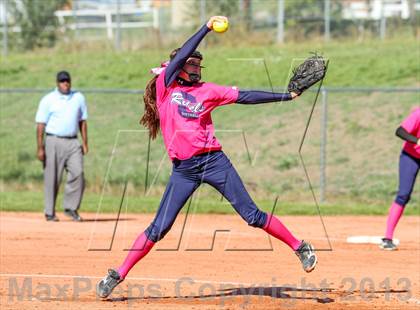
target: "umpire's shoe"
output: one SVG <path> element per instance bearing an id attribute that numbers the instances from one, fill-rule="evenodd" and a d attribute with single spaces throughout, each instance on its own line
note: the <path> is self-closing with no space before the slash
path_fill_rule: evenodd
<path id="1" fill-rule="evenodd" d="M 65 215 L 73 219 L 73 221 L 81 222 L 83 221 L 81 217 L 80 216 L 77 211 L 68 209 L 65 209 L 64 212 Z"/>
<path id="2" fill-rule="evenodd" d="M 108 269 L 108 275 L 99 282 L 96 287 L 96 293 L 99 297 L 104 298 L 108 297 L 116 286 L 123 281 L 123 280 L 117 270 L 112 269 Z"/>
<path id="3" fill-rule="evenodd" d="M 397 250 L 397 246 L 394 244 L 392 239 L 384 238 L 383 237 L 382 241 L 379 246 L 381 249 L 389 251 L 393 251 Z"/>
<path id="4" fill-rule="evenodd" d="M 299 247 L 295 252 L 295 253 L 299 258 L 302 264 L 303 269 L 308 273 L 312 271 L 315 267 L 317 263 L 317 258 L 314 252 L 314 248 L 313 247 L 310 243 L 303 241 Z"/>
<path id="5" fill-rule="evenodd" d="M 46 221 L 58 222 L 59 220 L 59 218 L 55 215 L 51 215 L 45 214 Z"/>

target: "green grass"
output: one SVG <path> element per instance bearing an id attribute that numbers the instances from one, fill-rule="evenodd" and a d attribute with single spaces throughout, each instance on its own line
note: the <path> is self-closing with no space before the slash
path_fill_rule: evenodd
<path id="1" fill-rule="evenodd" d="M 286 84 L 291 64 L 295 65 L 311 51 L 318 51 L 331 60 L 325 86 L 413 86 L 418 85 L 419 72 L 419 48 L 416 40 L 403 37 L 385 41 L 373 40 L 360 43 L 348 41 L 325 44 L 321 42 L 313 42 L 280 46 L 240 47 L 213 46 L 203 50 L 204 58 L 203 64 L 207 67 L 203 73 L 204 79 L 222 84 L 233 84 L 242 87 L 269 87 L 262 61 L 252 61 L 248 59 L 264 58 L 268 66 L 273 84 L 278 87 L 282 87 Z M 55 73 L 62 68 L 68 69 L 73 75 L 75 88 L 119 88 L 142 89 L 150 78 L 149 69 L 158 65 L 167 58 L 171 48 L 158 50 L 145 50 L 117 53 L 107 50 L 70 51 L 60 47 L 54 50 L 43 50 L 34 53 L 14 54 L 2 59 L 0 69 L 1 87 L 31 87 L 48 88 L 53 86 Z M 217 40 L 223 43 L 223 38 Z"/>
<path id="2" fill-rule="evenodd" d="M 35 191 L 16 192 L 9 191 L 1 193 L 1 211 L 11 211 L 18 212 L 22 211 L 37 212 L 43 213 L 43 192 Z M 321 214 L 324 215 L 386 215 L 388 211 L 388 206 L 375 204 L 347 204 L 325 204 L 320 206 Z M 117 214 L 121 203 L 121 196 L 116 195 L 112 196 L 107 195 L 102 197 L 98 194 L 90 193 L 86 193 L 84 197 L 81 212 L 89 212 L 110 213 Z M 190 205 L 190 213 L 199 213 L 235 214 L 233 208 L 225 201 L 218 199 L 197 199 L 195 195 L 191 203 L 187 203 L 182 212 L 185 213 Z M 131 195 L 127 195 L 121 209 L 121 213 L 155 213 L 158 208 L 160 199 L 156 197 L 144 197 L 134 193 Z M 275 214 L 282 215 L 319 215 L 315 204 L 282 203 L 278 202 L 274 211 Z M 267 212 L 273 211 L 274 200 L 258 200 L 256 202 L 261 209 Z M 420 215 L 420 206 L 408 205 L 404 215 Z M 61 210 L 60 204 L 62 196 L 58 196 L 57 213 Z"/>

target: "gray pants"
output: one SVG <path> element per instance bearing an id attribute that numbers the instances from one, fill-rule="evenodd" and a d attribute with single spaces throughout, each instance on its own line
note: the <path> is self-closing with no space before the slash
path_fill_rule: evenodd
<path id="1" fill-rule="evenodd" d="M 46 136 L 45 143 L 45 147 L 46 159 L 44 171 L 45 199 L 45 214 L 54 216 L 56 200 L 64 168 L 67 172 L 67 180 L 65 186 L 63 204 L 64 209 L 78 210 L 80 206 L 83 194 L 85 184 L 83 170 L 83 156 L 81 146 L 78 139 L 70 139 L 60 138 L 53 136 Z"/>

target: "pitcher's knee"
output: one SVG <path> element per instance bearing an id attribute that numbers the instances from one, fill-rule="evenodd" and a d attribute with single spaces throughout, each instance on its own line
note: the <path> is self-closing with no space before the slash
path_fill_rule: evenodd
<path id="1" fill-rule="evenodd" d="M 411 195 L 406 193 L 398 193 L 396 198 L 395 201 L 395 202 L 401 206 L 404 206 L 410 201 Z"/>
<path id="2" fill-rule="evenodd" d="M 256 227 L 263 228 L 266 222 L 267 216 L 267 214 L 257 208 L 251 212 L 248 213 L 245 217 L 245 219 L 249 226 Z"/>
<path id="3" fill-rule="evenodd" d="M 152 223 L 145 231 L 145 233 L 147 237 L 150 241 L 157 242 L 164 238 L 167 233 L 169 232 L 170 228 L 171 227 L 160 227 L 160 228 L 155 224 Z"/>

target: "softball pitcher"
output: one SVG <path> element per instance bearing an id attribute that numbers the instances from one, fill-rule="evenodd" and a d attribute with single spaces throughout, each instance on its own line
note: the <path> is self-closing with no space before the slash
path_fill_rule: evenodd
<path id="1" fill-rule="evenodd" d="M 260 210 L 249 195 L 233 165 L 223 152 L 220 144 L 215 136 L 211 113 L 217 107 L 233 103 L 244 104 L 254 104 L 292 100 L 297 93 L 276 93 L 257 91 L 243 91 L 233 87 L 220 86 L 215 84 L 201 81 L 201 63 L 203 56 L 196 49 L 200 42 L 212 29 L 214 21 L 227 21 L 226 17 L 214 16 L 179 49 L 174 50 L 170 56 L 170 62 L 163 63 L 161 67 L 152 70 L 156 75 L 147 85 L 144 96 L 145 110 L 141 122 L 149 129 L 152 139 L 161 131 L 167 152 L 173 164 L 172 172 L 155 218 L 147 229 L 138 236 L 123 263 L 117 268 L 108 270 L 108 274 L 97 285 L 97 295 L 104 298 L 110 295 L 112 291 L 126 276 L 132 267 L 148 253 L 156 243 L 168 233 L 181 209 L 200 184 L 207 183 L 214 187 L 231 203 L 233 207 L 250 226 L 261 228 L 272 236 L 286 243 L 296 254 L 300 260 L 305 271 L 310 272 L 314 269 L 317 261 L 313 246 L 309 243 L 297 239 L 282 223 L 278 218 Z"/>
<path id="2" fill-rule="evenodd" d="M 380 247 L 385 250 L 397 250 L 396 246 L 393 242 L 393 234 L 399 220 L 402 215 L 406 205 L 409 201 L 412 193 L 418 172 L 420 168 L 420 106 L 414 108 L 411 114 L 404 120 L 396 131 L 396 135 L 405 141 L 403 147 L 400 157 L 399 164 L 399 187 L 397 195 L 389 210 L 386 228 L 385 236 L 382 240 Z"/>

